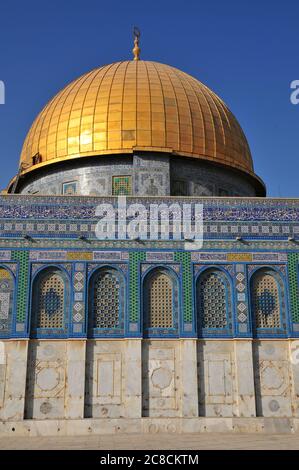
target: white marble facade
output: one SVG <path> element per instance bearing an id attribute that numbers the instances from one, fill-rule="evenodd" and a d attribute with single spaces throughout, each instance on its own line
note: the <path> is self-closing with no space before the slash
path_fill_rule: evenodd
<path id="1" fill-rule="evenodd" d="M 0 414 L 2 433 L 13 432 L 17 425 L 19 430 L 38 426 L 45 433 L 54 433 L 55 424 L 74 421 L 82 433 L 88 421 L 92 429 L 106 429 L 110 424 L 121 423 L 119 430 L 141 420 L 143 432 L 170 431 L 173 424 L 175 431 L 188 432 L 211 429 L 218 431 L 226 430 L 232 418 L 243 431 L 262 430 L 261 419 L 272 422 L 275 429 L 292 430 L 299 417 L 299 366 L 294 359 L 295 340 L 201 340 L 191 339 L 169 340 L 143 340 L 137 339 L 115 340 L 97 340 L 7 340 L 0 342 Z M 203 427 L 203 422 L 209 423 Z"/>

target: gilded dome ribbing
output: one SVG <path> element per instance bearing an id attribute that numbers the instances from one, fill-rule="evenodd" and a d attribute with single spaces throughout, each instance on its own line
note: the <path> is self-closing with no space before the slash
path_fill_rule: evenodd
<path id="1" fill-rule="evenodd" d="M 221 99 L 206 86 L 191 76 L 173 67 L 155 62 L 138 60 L 118 62 L 95 69 L 72 82 L 56 95 L 44 108 L 34 122 L 26 138 L 21 155 L 21 162 L 27 172 L 33 169 L 60 161 L 88 156 L 131 153 L 135 151 L 167 152 L 171 154 L 196 158 L 229 166 L 254 176 L 251 154 L 246 138 L 236 119 Z M 33 158 L 38 154 L 38 159 Z"/>

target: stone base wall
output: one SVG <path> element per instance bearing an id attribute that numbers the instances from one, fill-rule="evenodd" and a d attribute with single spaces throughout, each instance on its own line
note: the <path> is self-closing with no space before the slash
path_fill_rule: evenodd
<path id="1" fill-rule="evenodd" d="M 108 418 L 97 419 L 51 420 L 34 420 L 12 421 L 0 422 L 0 437 L 29 436 L 33 437 L 38 436 L 84 436 L 90 435 L 125 434 L 154 434 L 163 433 L 167 434 L 218 433 L 264 433 L 266 434 L 299 433 L 299 418 L 200 418 L 120 418 L 116 419 Z"/>
<path id="2" fill-rule="evenodd" d="M 176 340 L 103 339 L 99 340 L 7 340 L 0 342 L 0 415 L 2 433 L 10 432 L 19 423 L 23 423 L 20 429 L 31 428 L 37 430 L 45 420 L 53 423 L 43 428 L 52 432 L 67 420 L 75 420 L 74 428 L 84 430 L 88 422 L 95 433 L 106 429 L 120 429 L 132 426 L 135 430 L 141 426 L 144 432 L 154 432 L 150 428 L 171 432 L 172 427 L 179 432 L 228 429 L 262 430 L 265 423 L 276 430 L 276 423 L 283 423 L 289 430 L 298 425 L 299 366 L 293 358 L 294 340 L 207 340 L 185 339 Z M 62 429 L 67 433 L 68 425 L 63 424 Z"/>

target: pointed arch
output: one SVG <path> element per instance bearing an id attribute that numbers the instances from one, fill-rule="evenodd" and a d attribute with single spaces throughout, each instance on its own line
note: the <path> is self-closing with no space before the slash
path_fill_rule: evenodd
<path id="1" fill-rule="evenodd" d="M 219 268 L 215 267 L 206 269 L 198 276 L 196 284 L 197 327 L 199 335 L 203 335 L 211 333 L 216 334 L 232 334 L 232 291 L 230 281 L 226 272 Z"/>
<path id="2" fill-rule="evenodd" d="M 34 279 L 32 289 L 32 306 L 31 333 L 32 337 L 53 334 L 61 334 L 67 332 L 68 323 L 67 318 L 67 313 L 70 306 L 69 289 L 69 279 L 66 273 L 62 268 L 55 266 L 50 266 L 44 268 L 39 271 Z"/>
<path id="3" fill-rule="evenodd" d="M 179 292 L 178 279 L 174 272 L 167 268 L 158 266 L 152 269 L 145 275 L 143 286 L 143 326 L 144 334 L 147 336 L 169 332 L 169 333 L 173 334 L 178 332 L 178 320 Z"/>
<path id="4" fill-rule="evenodd" d="M 125 301 L 125 282 L 124 275 L 116 267 L 106 266 L 97 269 L 91 276 L 89 283 L 89 303 L 88 328 L 89 336 L 94 336 L 108 330 L 112 333 L 118 334 L 123 333 L 124 323 Z"/>
<path id="5" fill-rule="evenodd" d="M 285 288 L 284 283 L 279 273 L 274 269 L 266 267 L 263 267 L 256 270 L 252 275 L 250 281 L 251 312 L 252 312 L 253 327 L 254 333 L 258 334 L 259 332 L 276 333 L 278 330 L 285 329 L 285 319 L 286 307 Z"/>
<path id="6" fill-rule="evenodd" d="M 4 266 L 0 266 L 0 334 L 7 334 L 11 333 L 12 329 L 13 315 L 15 295 L 15 278 L 12 272 L 8 268 Z"/>

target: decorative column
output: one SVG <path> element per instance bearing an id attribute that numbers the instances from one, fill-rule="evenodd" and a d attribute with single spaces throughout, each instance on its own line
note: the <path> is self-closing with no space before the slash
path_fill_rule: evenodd
<path id="1" fill-rule="evenodd" d="M 71 340 L 67 342 L 66 377 L 67 375 L 66 388 L 65 411 L 65 418 L 70 419 L 77 419 L 84 418 L 84 402 L 85 380 L 86 345 L 86 340 L 82 339 L 80 340 Z"/>
<path id="2" fill-rule="evenodd" d="M 3 342 L 4 348 L 4 354 L 2 354 L 2 367 L 4 366 L 6 370 L 6 376 L 3 389 L 2 397 L 4 398 L 2 418 L 4 420 L 18 421 L 23 420 L 24 416 L 26 381 L 27 362 L 28 350 L 28 340 L 14 340 Z M 0 393 L 0 400 L 1 398 L 1 391 Z"/>
<path id="3" fill-rule="evenodd" d="M 252 345 L 252 341 L 248 340 L 238 340 L 234 342 L 234 346 L 236 370 L 237 411 L 239 417 L 252 417 L 256 416 L 255 394 L 253 360 Z"/>
<path id="4" fill-rule="evenodd" d="M 126 339 L 124 369 L 124 399 L 127 418 L 140 418 L 142 415 L 142 339 Z"/>
<path id="5" fill-rule="evenodd" d="M 181 381 L 182 417 L 198 417 L 198 396 L 197 373 L 197 339 L 185 339 L 180 342 L 181 346 Z"/>

